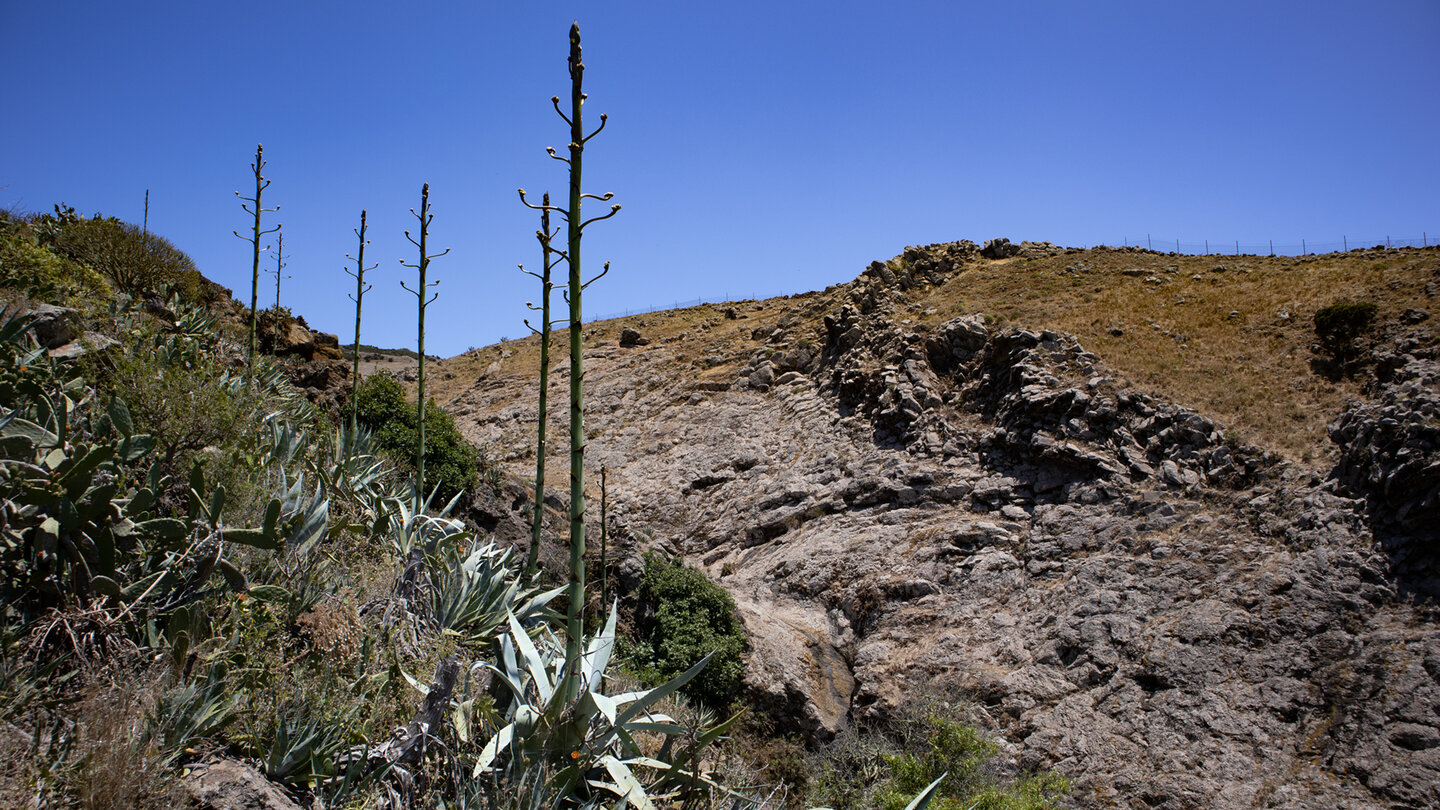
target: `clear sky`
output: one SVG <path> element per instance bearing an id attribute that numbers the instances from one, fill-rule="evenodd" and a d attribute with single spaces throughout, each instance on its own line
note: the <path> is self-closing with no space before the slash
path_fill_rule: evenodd
<path id="1" fill-rule="evenodd" d="M 521 206 L 515 190 L 564 192 L 564 167 L 544 154 L 569 140 L 548 99 L 568 93 L 567 30 L 573 18 L 582 26 L 590 120 L 608 112 L 610 126 L 586 148 L 586 191 L 614 192 L 622 213 L 587 232 L 584 255 L 591 272 L 610 259 L 613 272 L 586 292 L 587 313 L 601 314 L 695 299 L 803 292 L 851 279 L 871 260 L 892 257 L 909 244 L 1003 236 L 1085 246 L 1138 240 L 1287 245 L 1440 236 L 1440 4 L 1432 0 L 1357 2 L 761 2 L 237 2 L 0 1 L 0 68 L 5 122 L 0 127 L 0 207 L 44 212 L 57 202 L 139 223 L 148 187 L 151 227 L 191 254 L 203 272 L 249 301 L 250 252 L 231 232 L 249 226 L 233 192 L 247 189 L 256 142 L 266 145 L 269 223 L 284 223 L 287 266 L 281 301 L 348 343 L 353 330 L 352 280 L 342 272 L 362 207 L 369 210 L 373 290 L 366 298 L 365 343 L 414 346 L 415 300 L 398 286 L 415 254 L 403 237 L 425 181 L 431 185 L 432 245 L 452 252 L 430 265 L 441 295 L 427 313 L 427 349 L 442 356 L 524 333 L 525 301 L 538 299 L 538 284 L 515 269 L 538 262 L 537 215 Z M 273 278 L 262 275 L 261 306 L 273 303 Z"/>

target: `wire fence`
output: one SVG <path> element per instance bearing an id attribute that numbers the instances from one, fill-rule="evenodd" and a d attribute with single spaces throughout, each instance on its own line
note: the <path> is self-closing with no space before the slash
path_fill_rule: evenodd
<path id="1" fill-rule="evenodd" d="M 595 322 L 646 314 L 674 309 L 684 309 L 705 304 L 735 303 L 741 300 L 759 300 L 758 296 L 753 294 L 748 298 L 737 298 L 727 293 L 720 296 L 712 297 L 703 297 L 670 303 L 665 303 L 644 308 L 634 308 L 584 318 L 586 322 Z"/>
<path id="2" fill-rule="evenodd" d="M 1440 231 L 1435 242 L 1430 242 L 1427 231 L 1419 237 L 1388 237 L 1352 239 L 1345 235 L 1338 241 L 1310 241 L 1302 238 L 1298 243 L 1276 243 L 1272 239 L 1263 244 L 1243 243 L 1238 240 L 1187 242 L 1177 239 L 1160 238 L 1149 235 L 1139 239 L 1123 238 L 1121 247 L 1141 247 L 1159 252 L 1183 255 L 1248 255 L 1268 256 L 1307 255 L 1361 250 L 1412 247 L 1427 247 L 1440 245 Z M 704 297 L 606 313 L 585 318 L 588 323 L 647 314 L 673 309 L 683 309 L 706 304 L 734 303 L 738 300 L 758 300 L 760 296 L 752 293 L 748 299 L 739 299 L 727 293 L 717 297 Z"/>
<path id="3" fill-rule="evenodd" d="M 1310 241 L 1302 238 L 1300 242 L 1278 243 L 1271 240 L 1261 244 L 1224 241 L 1183 242 L 1178 239 L 1159 238 L 1149 235 L 1139 238 L 1124 238 L 1121 246 L 1136 246 L 1167 253 L 1187 255 L 1305 255 L 1377 248 L 1424 247 L 1440 244 L 1440 237 L 1433 243 L 1429 241 L 1427 231 L 1419 237 L 1394 238 L 1390 236 L 1352 239 L 1344 235 L 1339 241 Z"/>

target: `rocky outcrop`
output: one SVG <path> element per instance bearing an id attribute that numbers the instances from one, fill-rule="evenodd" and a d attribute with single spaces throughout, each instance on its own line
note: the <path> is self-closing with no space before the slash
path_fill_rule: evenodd
<path id="1" fill-rule="evenodd" d="M 1201 413 L 1137 392 L 1067 334 L 990 326 L 974 316 L 924 328 L 903 322 L 903 283 L 924 283 L 924 273 L 961 272 L 971 253 L 961 247 L 924 271 L 887 263 L 843 290 L 818 331 L 802 305 L 749 333 L 758 345 L 724 376 L 675 375 L 681 349 L 662 342 L 641 353 L 601 346 L 587 354 L 589 465 L 608 468 L 612 515 L 686 554 L 734 595 L 752 641 L 746 681 L 756 701 L 820 740 L 860 717 L 883 715 L 926 690 L 976 698 L 1014 762 L 1069 775 L 1078 806 L 1195 807 L 1426 807 L 1440 800 L 1440 632 L 1433 609 L 1404 598 L 1388 557 L 1377 546 L 1370 506 L 1346 481 L 1371 481 L 1370 470 L 1326 480 L 1238 442 Z M 458 400 L 470 436 L 507 458 L 533 465 L 533 401 L 527 381 L 486 379 Z M 1387 459 L 1406 460 L 1378 412 L 1355 437 Z"/>
<path id="2" fill-rule="evenodd" d="M 1375 531 L 1404 586 L 1428 598 L 1440 597 L 1440 366 L 1434 349 L 1421 348 L 1414 339 L 1399 341 L 1397 348 L 1376 351 L 1376 375 L 1368 387 L 1369 399 L 1353 405 L 1329 426 L 1329 435 L 1342 451 L 1334 476 L 1350 490 L 1367 500 Z"/>

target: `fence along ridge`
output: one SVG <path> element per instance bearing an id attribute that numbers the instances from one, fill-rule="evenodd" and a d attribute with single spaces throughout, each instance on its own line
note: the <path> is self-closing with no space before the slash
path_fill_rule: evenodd
<path id="1" fill-rule="evenodd" d="M 1262 245 L 1242 243 L 1237 240 L 1226 242 L 1204 240 L 1194 243 L 1148 237 L 1138 240 L 1123 238 L 1120 247 L 1142 247 L 1163 254 L 1196 255 L 1241 255 L 1262 256 L 1307 255 L 1377 249 L 1440 247 L 1440 231 L 1435 242 L 1429 241 L 1428 232 L 1422 232 L 1422 236 L 1417 238 L 1349 239 L 1347 235 L 1337 242 L 1313 242 L 1303 239 L 1298 243 L 1276 243 L 1268 241 Z M 745 300 L 760 300 L 754 293 L 749 299 L 736 299 L 726 296 L 701 297 L 643 308 L 630 308 L 586 318 L 585 322 L 592 323 L 676 309 L 684 309 L 706 304 L 734 303 Z M 1109 244 L 1095 244 L 1082 249 L 1100 247 L 1117 247 Z"/>

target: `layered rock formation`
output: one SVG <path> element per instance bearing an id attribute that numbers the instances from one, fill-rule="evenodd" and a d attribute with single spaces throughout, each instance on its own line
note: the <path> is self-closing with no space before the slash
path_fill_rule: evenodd
<path id="1" fill-rule="evenodd" d="M 834 295 L 797 298 L 782 317 L 755 327 L 747 354 L 715 375 L 671 345 L 601 346 L 587 353 L 589 465 L 608 468 L 612 509 L 620 523 L 648 528 L 732 591 L 752 638 L 747 684 L 760 702 L 820 739 L 927 690 L 978 699 L 1017 767 L 1056 768 L 1074 780 L 1080 807 L 1428 807 L 1440 802 L 1440 628 L 1424 577 L 1400 578 L 1388 538 L 1401 538 L 1409 571 L 1434 558 L 1436 524 L 1433 362 L 1409 354 L 1377 402 L 1346 414 L 1333 429 L 1345 449 L 1340 478 L 1328 479 L 1226 438 L 1223 429 L 1199 413 L 1136 391 L 1065 334 L 990 326 L 974 316 L 916 329 L 896 314 L 906 285 L 929 283 L 978 252 L 962 243 L 937 262 L 880 263 Z M 522 465 L 534 434 L 533 382 L 496 375 L 484 378 L 452 404 L 472 438 Z M 723 362 L 733 347 L 714 345 L 709 357 Z M 551 395 L 563 398 L 563 373 Z"/>

